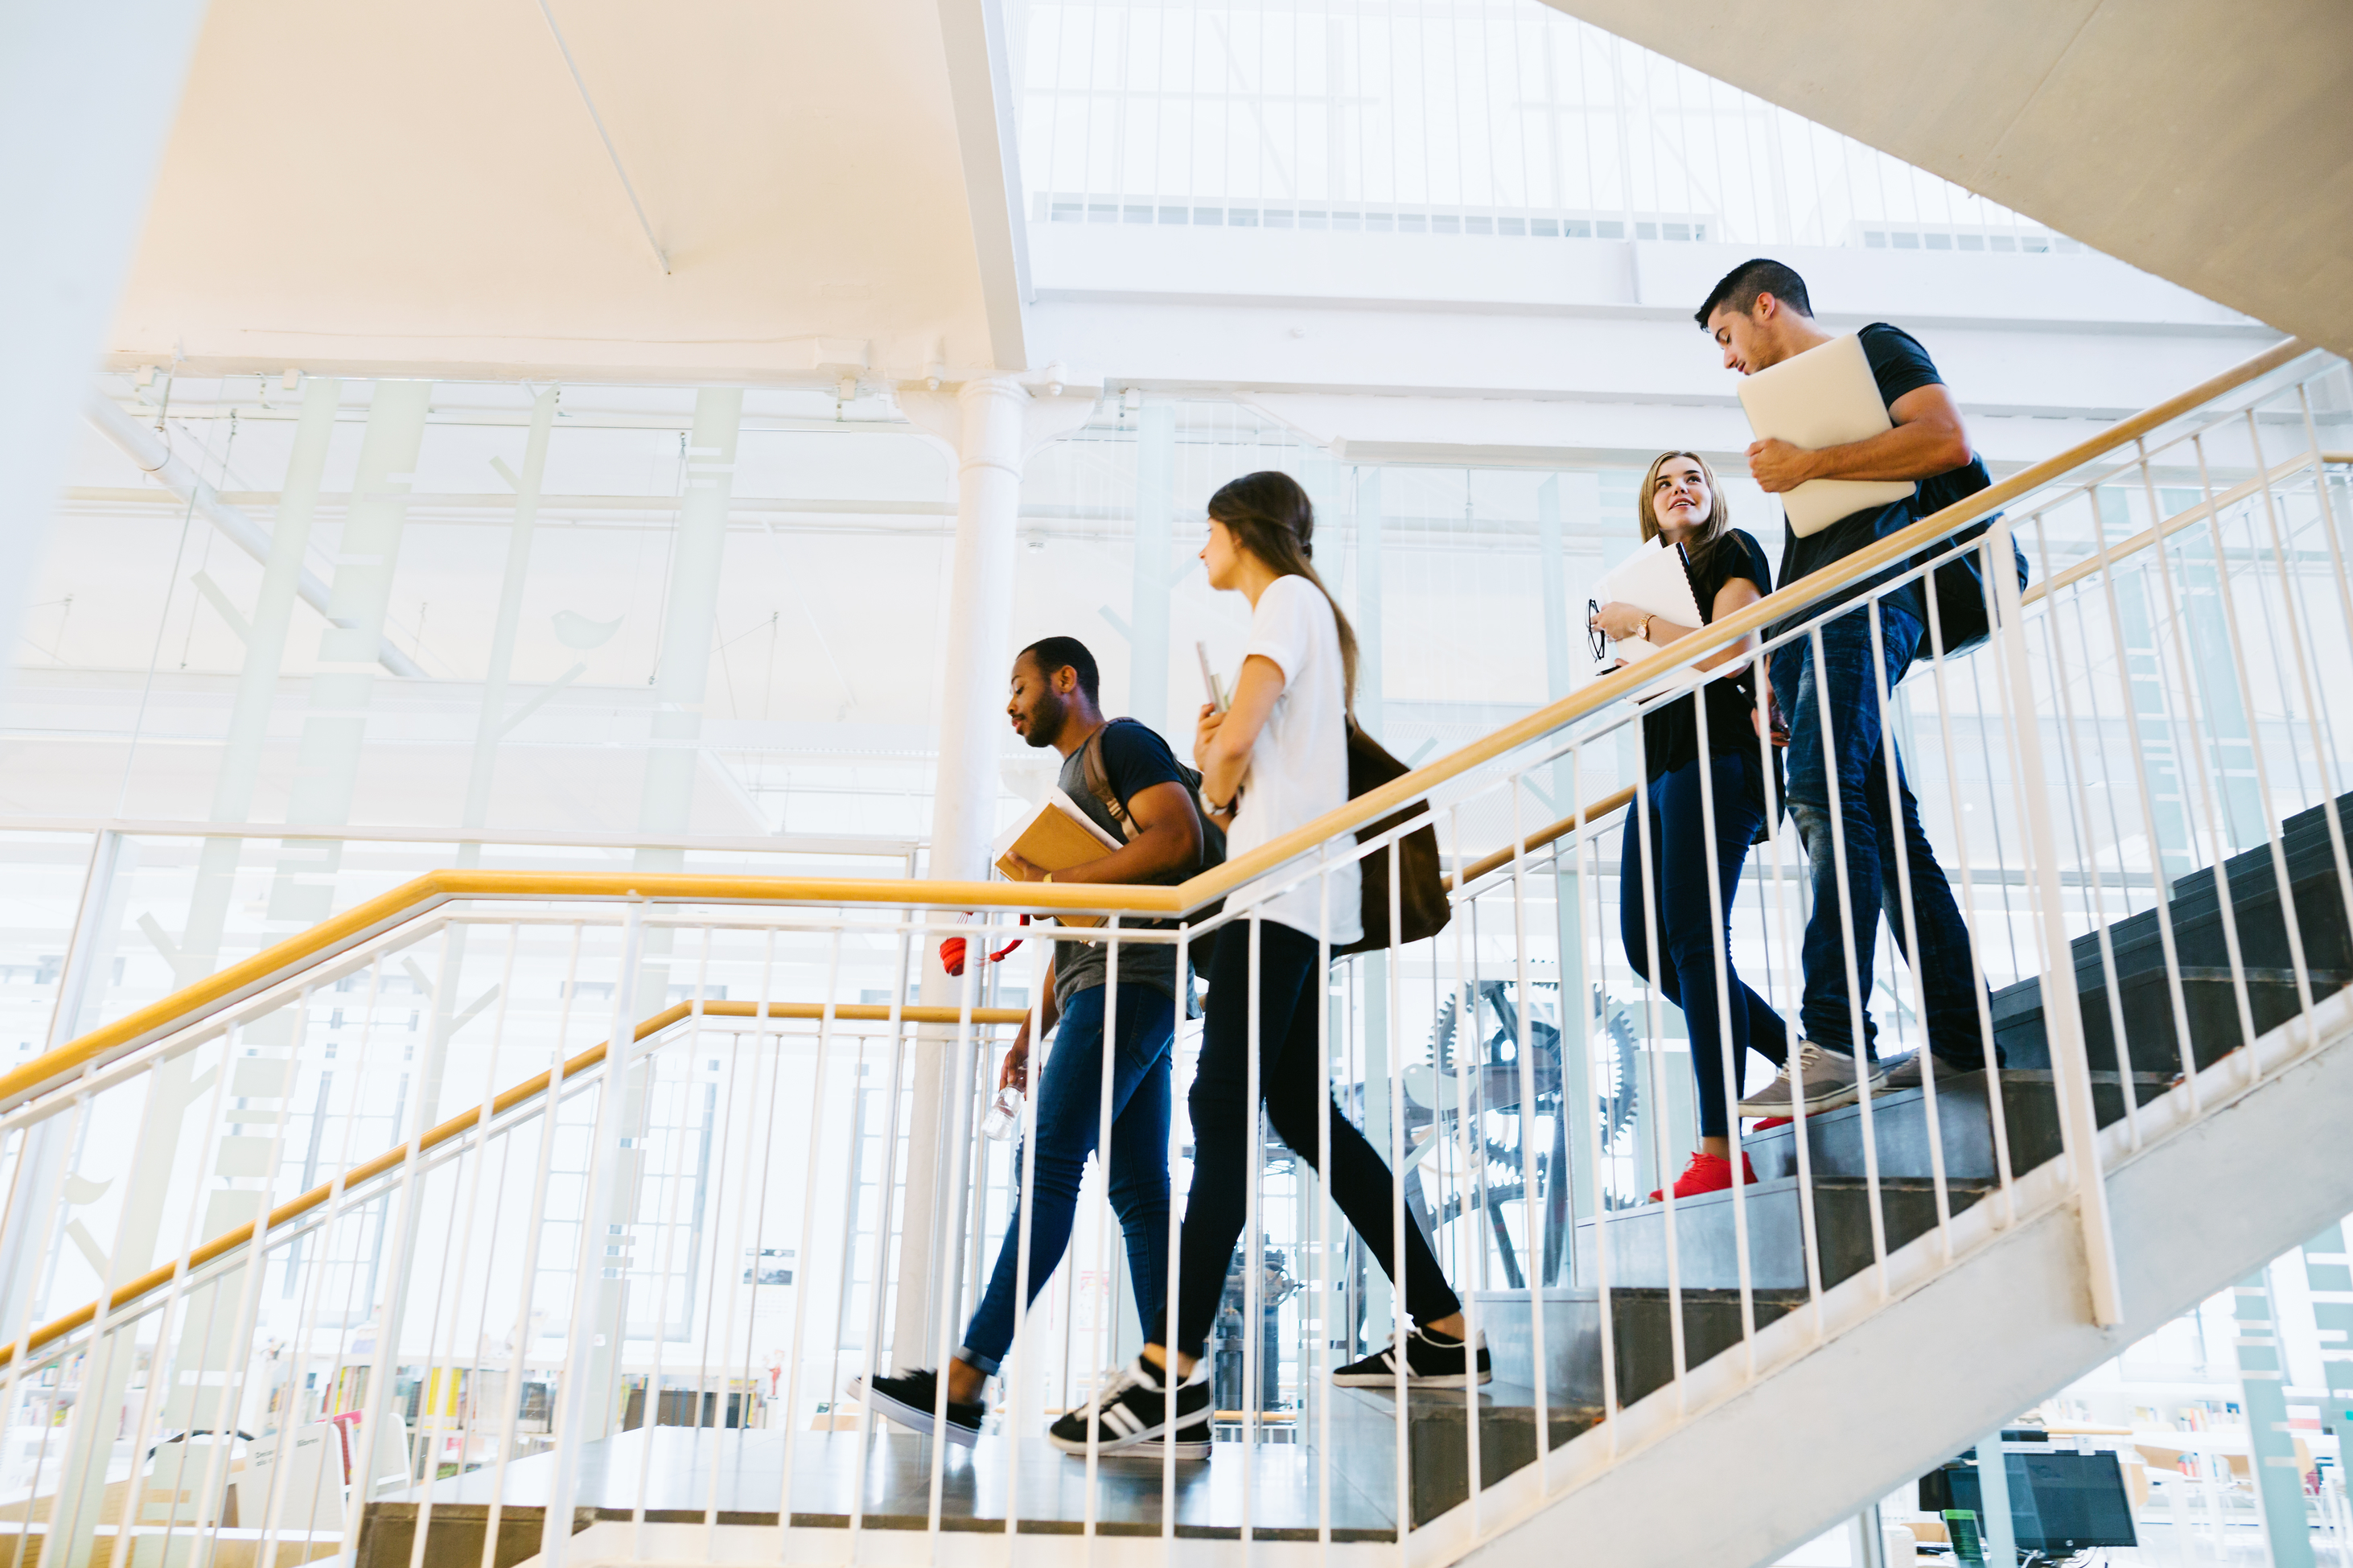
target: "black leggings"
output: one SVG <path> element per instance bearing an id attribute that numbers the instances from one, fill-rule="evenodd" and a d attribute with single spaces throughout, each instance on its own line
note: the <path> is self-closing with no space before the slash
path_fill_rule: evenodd
<path id="1" fill-rule="evenodd" d="M 1183 1354 L 1203 1354 L 1247 1214 L 1252 1111 L 1248 1097 L 1250 927 L 1239 922 L 1221 930 L 1209 968 L 1210 986 L 1198 1068 L 1188 1097 L 1195 1144 L 1195 1169 L 1180 1235 L 1176 1336 L 1167 1337 L 1165 1307 L 1154 1339 Z M 1271 919 L 1261 922 L 1259 985 L 1261 1094 L 1275 1131 L 1299 1158 L 1314 1166 L 1318 1149 L 1318 1105 L 1330 1095 L 1318 1035 L 1324 977 L 1315 938 Z M 1378 1153 L 1335 1104 L 1329 1120 L 1332 1166 L 1325 1183 L 1333 1199 L 1393 1282 L 1398 1277 L 1391 1253 L 1394 1222 L 1391 1173 Z M 1419 1324 L 1451 1315 L 1461 1307 L 1421 1232 L 1409 1215 L 1405 1229 L 1405 1300 L 1409 1315 Z"/>

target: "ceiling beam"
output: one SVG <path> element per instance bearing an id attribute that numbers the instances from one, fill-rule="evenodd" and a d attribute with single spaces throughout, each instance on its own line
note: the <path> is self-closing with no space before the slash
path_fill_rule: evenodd
<path id="1" fill-rule="evenodd" d="M 1025 313 L 1030 291 L 1008 37 L 1001 0 L 937 0 L 964 178 L 995 367 L 1002 372 L 1029 369 Z"/>
<path id="2" fill-rule="evenodd" d="M 582 102 L 605 147 L 646 239 L 665 276 L 671 271 L 670 260 L 655 233 L 612 138 L 547 0 L 539 0 L 540 9 L 577 90 Z"/>

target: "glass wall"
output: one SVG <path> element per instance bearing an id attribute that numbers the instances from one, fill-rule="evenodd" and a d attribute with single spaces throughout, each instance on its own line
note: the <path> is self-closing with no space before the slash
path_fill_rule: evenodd
<path id="1" fill-rule="evenodd" d="M 0 991 L 25 1000 L 16 1050 L 39 1038 L 97 822 L 132 826 L 96 922 L 115 1006 L 146 999 L 437 863 L 831 868 L 899 875 L 927 830 L 954 502 L 950 457 L 877 396 L 646 387 L 238 380 L 111 389 L 168 431 L 176 450 L 285 552 L 278 577 L 90 436 L 5 700 L 11 899 Z M 1318 563 L 1365 644 L 1360 715 L 1400 758 L 1426 761 L 1568 692 L 1588 675 L 1584 605 L 1606 568 L 1637 543 L 1632 471 L 1346 463 L 1237 401 L 1107 398 L 1091 424 L 1033 459 L 1023 488 L 1014 645 L 1058 632 L 1086 640 L 1104 669 L 1104 704 L 1183 737 L 1199 694 L 1196 643 L 1230 673 L 1248 616 L 1239 597 L 1210 592 L 1195 560 L 1206 497 L 1229 478 L 1266 466 L 1296 473 L 1318 503 Z M 2111 712 L 2120 632 L 2126 658 L 2212 642 L 2226 579 L 2250 633 L 2318 616 L 2297 565 L 2326 563 L 2318 493 L 2306 485 L 2273 521 L 2243 493 L 2223 509 L 2222 574 L 2203 531 L 2179 536 L 2170 606 L 2154 577 L 2117 603 L 2069 603 L 2077 712 Z M 2300 695 L 2343 674 L 2280 658 L 2212 694 L 2211 768 L 2179 762 L 2178 779 L 2222 780 L 2214 800 L 2168 806 L 2181 870 L 2256 841 L 2229 787 L 2249 733 L 2280 736 L 2284 783 L 2316 800 L 2334 724 Z M 1961 795 L 2004 787 L 2001 744 L 1978 717 L 1982 659 L 1955 669 L 1941 699 L 1918 677 L 1898 695 L 1908 773 L 1930 823 L 1979 821 L 1968 850 L 1981 867 L 2002 863 L 1999 827 Z M 2027 543 L 2041 577 L 2203 496 L 2191 473 L 2148 497 L 2123 486 L 2045 517 Z M 1004 739 L 1000 755 L 1008 814 L 1043 787 L 1055 758 Z M 1630 737 L 1587 748 L 1580 788 L 1592 799 L 1632 776 Z M 1778 558 L 1778 507 L 1740 479 L 1725 482 L 1733 514 Z M 1472 855 L 1509 839 L 1507 812 L 1490 799 L 1459 825 Z M 2126 791 L 2110 823 L 2070 823 L 2091 853 L 2143 831 Z M 1530 781 L 1530 826 L 1569 810 L 1566 772 Z M 2253 454 L 2215 450 L 2217 493 L 2253 472 Z M 402 677 L 366 657 L 374 634 L 423 673 Z M 2008 909 L 2014 890 L 1991 876 L 1973 891 L 1983 907 Z M 297 564 L 337 623 L 301 597 Z M 301 828 L 299 839 L 251 836 L 272 822 Z"/>
<path id="2" fill-rule="evenodd" d="M 1534 0 L 1311 1 L 1272 8 L 1205 0 L 1039 0 L 1028 6 L 1018 51 L 1024 172 L 1034 220 L 1551 239 L 1587 238 L 1790 244 L 2013 253 L 2081 249 L 2075 242 L 1952 185 Z"/>

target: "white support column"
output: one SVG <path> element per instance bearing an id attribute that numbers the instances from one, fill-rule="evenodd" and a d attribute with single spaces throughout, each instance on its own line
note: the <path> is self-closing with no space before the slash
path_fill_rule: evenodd
<path id="1" fill-rule="evenodd" d="M 1083 423 L 1096 404 L 1095 389 L 1067 397 L 1059 379 L 1042 397 L 1014 377 L 1000 376 L 965 382 L 953 394 L 903 391 L 901 405 L 913 423 L 954 444 L 957 459 L 957 520 L 941 680 L 940 740 L 935 773 L 929 875 L 935 880 L 987 879 L 999 799 L 998 747 L 1007 722 L 1004 716 L 1022 471 L 1030 453 Z M 938 1311 L 955 1311 L 960 1302 L 955 1282 L 931 1278 L 934 1256 L 961 1257 L 962 1246 L 938 1247 L 935 1225 L 960 1223 L 962 1160 L 942 1147 L 955 1085 L 971 1064 L 949 1061 L 955 1028 L 920 1030 L 915 1045 L 892 1359 L 898 1365 L 928 1366 L 935 1352 Z M 961 990 L 940 968 L 936 941 L 925 941 L 922 957 L 922 999 L 928 1004 L 955 1005 Z"/>
<path id="2" fill-rule="evenodd" d="M 1997 610 L 1996 646 L 2009 689 L 2008 727 L 2015 750 L 2016 776 L 2026 784 L 2021 809 L 2027 832 L 2028 868 L 2042 966 L 2041 984 L 2051 1064 L 2058 1094 L 2063 1146 L 2076 1198 L 2093 1323 L 2108 1328 L 2121 1323 L 2120 1275 L 2109 1216 L 2090 1067 L 2076 987 L 2075 963 L 2069 930 L 2070 909 L 2061 885 L 2061 854 L 2047 791 L 2035 689 L 2025 635 L 2021 596 L 2014 574 L 1993 572 Z M 1986 549 L 1995 552 L 2012 548 L 2010 522 L 1996 523 Z"/>
<path id="3" fill-rule="evenodd" d="M 968 381 L 957 390 L 957 518 L 943 668 L 939 750 L 935 774 L 930 863 L 934 879 L 977 879 L 987 875 L 987 850 L 996 832 L 998 740 L 1007 724 L 1002 711 L 1005 695 L 1026 416 L 1030 393 L 1010 376 Z M 936 973 L 936 954 L 927 959 L 926 977 Z"/>
<path id="4" fill-rule="evenodd" d="M 2308 1525 L 2303 1472 L 2296 1457 L 2286 1403 L 2287 1367 L 2267 1272 L 2260 1269 L 2234 1287 L 2235 1352 L 2242 1382 L 2242 1408 L 2245 1414 L 2254 1473 L 2255 1492 L 2273 1568 L 2315 1568 L 2316 1559 Z"/>
<path id="5" fill-rule="evenodd" d="M 28 1127 L 16 1159 L 20 1176 L 10 1185 L 4 1219 L 0 1219 L 0 1322 L 20 1323 L 37 1281 L 46 1277 L 49 1257 L 67 1243 L 62 1235 L 51 1237 L 49 1253 L 37 1255 L 32 1245 L 44 1216 L 60 1201 L 62 1141 L 71 1133 L 68 1118 L 59 1115 Z M 52 1051 L 78 1035 L 84 1015 L 95 1013 L 90 976 L 112 948 L 111 932 L 120 926 L 121 883 L 118 877 L 123 849 L 122 834 L 110 830 L 96 833 L 58 982 L 56 1006 L 44 1046 Z"/>
<path id="6" fill-rule="evenodd" d="M 286 814 L 289 824 L 337 825 L 348 822 L 364 747 L 410 491 L 430 405 L 433 385 L 425 381 L 387 380 L 375 383 L 339 547 L 339 561 L 330 591 L 329 624 L 321 638 Z M 339 867 L 342 844 L 335 840 L 288 841 L 282 850 L 268 907 L 269 919 L 307 926 L 326 918 L 333 906 L 332 876 Z"/>
<path id="7" fill-rule="evenodd" d="M 521 471 L 514 475 L 516 504 L 481 702 L 461 824 L 470 829 L 487 824 L 500 743 L 514 721 L 508 715 L 507 698 L 549 441 L 561 390 L 552 386 L 535 397 Z M 459 849 L 460 865 L 478 863 L 481 846 L 470 843 Z"/>
<path id="8" fill-rule="evenodd" d="M 16 648 L 26 592 L 37 580 L 80 409 L 75 394 L 99 357 L 138 238 L 205 11 L 204 0 L 128 0 L 123 5 L 12 5 L 0 13 L 0 210 L 7 214 L 9 241 L 0 251 L 0 544 L 15 569 L 0 602 L 0 647 Z"/>
<path id="9" fill-rule="evenodd" d="M 1131 669 L 1127 713 L 1159 732 L 1168 733 L 1170 592 L 1184 566 L 1171 561 L 1176 408 L 1166 402 L 1147 405 L 1138 414 L 1132 602 L 1130 613 Z"/>
<path id="10" fill-rule="evenodd" d="M 1351 620 L 1359 644 L 1355 715 L 1360 726 L 1377 741 L 1383 735 L 1384 538 L 1382 471 L 1366 466 L 1357 470 L 1355 494 L 1356 583 Z M 1365 1122 L 1377 1148 L 1386 1149 L 1386 1129 L 1391 1126 L 1391 988 L 1387 966 L 1388 954 L 1385 948 L 1360 957 Z M 1363 1270 L 1365 1304 L 1360 1320 L 1368 1327 L 1389 1322 L 1393 1314 L 1391 1281 L 1367 1260 Z M 1359 1246 L 1357 1256 L 1370 1257 Z"/>
<path id="11" fill-rule="evenodd" d="M 303 594 L 304 567 L 315 512 L 342 397 L 342 383 L 331 377 L 308 378 L 269 541 L 263 579 L 250 619 L 233 706 L 216 774 L 211 821 L 241 824 L 248 820 L 278 695 L 295 603 Z M 246 840 L 223 837 L 204 840 L 187 916 L 174 960 L 179 984 L 192 984 L 216 969 Z"/>
<path id="12" fill-rule="evenodd" d="M 1987 1568 L 2017 1568 L 2014 1520 L 2009 1492 L 2009 1472 L 2000 1427 L 1994 1432 L 1979 1441 L 1976 1447 L 1980 1499 L 1978 1526 Z"/>
<path id="13" fill-rule="evenodd" d="M 1557 1184 L 1565 1167 L 1568 1189 L 1564 1216 L 1560 1193 L 1546 1192 L 1547 1212 L 1564 1222 L 1558 1240 L 1548 1234 L 1543 1264 L 1543 1284 L 1569 1284 L 1576 1250 L 1570 1243 L 1576 1224 L 1595 1212 L 1596 1173 L 1583 1153 L 1583 1119 L 1594 1115 L 1591 1062 L 1594 1010 L 1584 964 L 1582 879 L 1572 858 L 1555 876 L 1564 1115 L 1556 1120 L 1551 1181 Z M 1570 602 L 1566 578 L 1561 475 L 1555 474 L 1538 486 L 1538 577 L 1546 619 L 1547 701 L 1556 701 L 1574 690 L 1580 663 L 1572 652 L 1585 633 L 1583 604 Z M 1549 773 L 1556 819 L 1580 809 L 1577 771 L 1565 758 Z"/>
<path id="14" fill-rule="evenodd" d="M 670 592 L 655 676 L 656 704 L 639 815 L 641 830 L 650 835 L 683 834 L 691 829 L 693 784 L 701 760 L 700 734 L 715 634 L 716 599 L 724 567 L 725 535 L 744 394 L 740 387 L 706 387 L 698 393 L 687 458 L 688 474 L 671 552 Z M 635 870 L 674 870 L 683 864 L 682 850 L 638 850 Z"/>

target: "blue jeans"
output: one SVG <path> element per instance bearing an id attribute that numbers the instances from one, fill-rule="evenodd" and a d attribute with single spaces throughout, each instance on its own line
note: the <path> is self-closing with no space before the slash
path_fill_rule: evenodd
<path id="1" fill-rule="evenodd" d="M 1852 1054 L 1855 1015 L 1861 1013 L 1863 1054 L 1875 1057 L 1876 1027 L 1869 1013 L 1877 916 L 1884 911 L 1899 952 L 1906 950 L 1896 848 L 1908 875 L 1920 951 L 1907 956 L 1922 979 L 1929 1047 L 1939 1062 L 1957 1072 L 1985 1065 L 1969 933 L 1925 832 L 1898 754 L 1896 799 L 1889 799 L 1886 754 L 1896 743 L 1883 729 L 1867 611 L 1859 609 L 1821 627 L 1821 670 L 1805 640 L 1776 651 L 1770 673 L 1790 739 L 1787 760 L 1787 802 L 1807 856 L 1811 906 L 1803 941 L 1802 1034 L 1818 1045 Z M 1882 603 L 1880 639 L 1891 693 L 1909 667 L 1923 636 L 1921 622 L 1901 607 Z M 1846 874 L 1842 898 L 1835 849 L 1842 841 Z M 1861 1007 L 1851 1004 L 1849 961 Z M 1831 724 L 1825 735 L 1822 695 L 1826 690 Z M 1832 811 L 1830 782 L 1836 779 L 1837 810 Z"/>
<path id="2" fill-rule="evenodd" d="M 1122 1225 L 1138 1311 L 1149 1313 L 1165 1295 L 1169 1194 L 1167 1149 L 1171 1113 L 1170 1061 L 1175 1006 L 1168 995 L 1147 986 L 1123 984 L 1117 988 L 1116 1045 L 1113 1054 L 1112 1143 L 1106 1161 L 1108 1198 Z M 1035 1301 L 1067 1248 L 1086 1160 L 1095 1150 L 1101 1125 L 1104 1012 L 1108 988 L 1098 986 L 1074 993 L 1061 1012 L 1053 1048 L 1036 1080 L 1035 1206 L 1030 1220 L 1030 1264 L 1028 1299 Z M 986 1373 L 996 1372 L 1013 1339 L 1021 1219 L 1018 1178 L 1026 1164 L 1017 1145 L 1015 1201 L 990 1283 L 969 1325 L 958 1358 Z"/>
<path id="3" fill-rule="evenodd" d="M 1756 760 L 1722 756 L 1707 765 L 1716 832 L 1711 845 L 1703 808 L 1700 763 L 1695 760 L 1650 781 L 1644 810 L 1624 837 L 1620 907 L 1622 938 L 1630 965 L 1684 1013 L 1704 1137 L 1726 1137 L 1739 1085 L 1725 1083 L 1723 1018 L 1718 1010 L 1715 966 L 1720 954 L 1728 983 L 1730 1035 L 1736 1073 L 1746 1065 L 1745 1051 L 1753 1049 L 1778 1066 L 1787 1056 L 1787 1024 L 1778 1012 L 1739 978 L 1729 954 L 1729 925 L 1745 856 L 1764 820 L 1765 801 Z M 1648 935 L 1650 906 L 1641 894 L 1646 853 L 1659 936 L 1654 943 Z M 1719 888 L 1721 919 L 1711 916 L 1710 859 Z"/>

